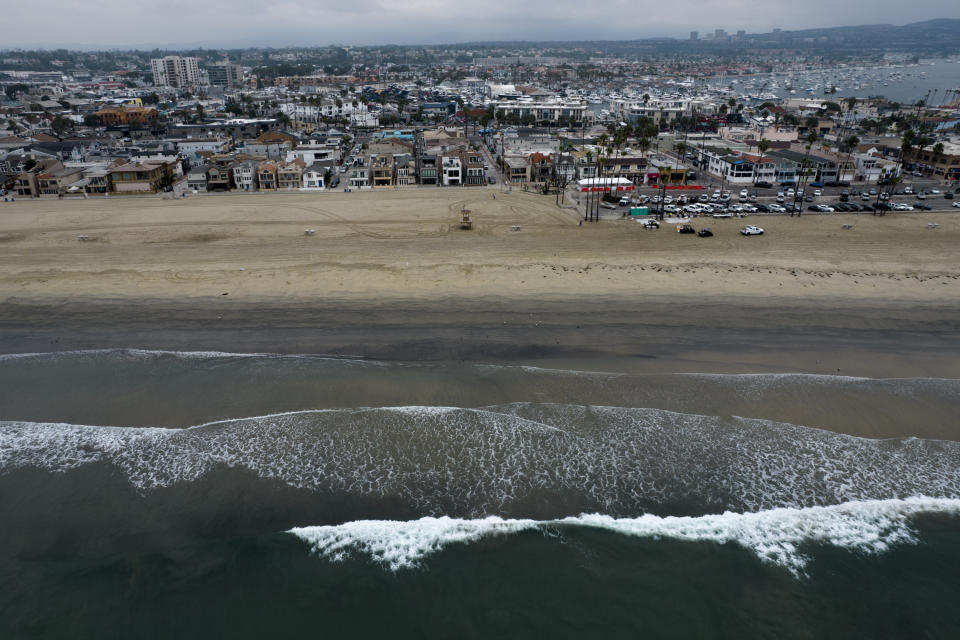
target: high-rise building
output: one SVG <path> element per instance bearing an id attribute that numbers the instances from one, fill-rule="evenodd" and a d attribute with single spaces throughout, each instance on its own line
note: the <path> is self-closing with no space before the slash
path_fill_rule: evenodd
<path id="1" fill-rule="evenodd" d="M 715 31 L 714 38 L 717 39 L 722 39 L 726 37 L 726 33 L 724 29 L 716 29 Z"/>
<path id="2" fill-rule="evenodd" d="M 694 41 L 698 40 L 699 34 L 697 31 L 691 31 L 690 34 L 690 40 Z"/>
<path id="3" fill-rule="evenodd" d="M 199 84 L 201 79 L 197 58 L 191 57 L 168 56 L 151 60 L 151 68 L 153 75 L 153 81 L 156 86 L 184 87 L 195 86 Z"/>
<path id="4" fill-rule="evenodd" d="M 746 34 L 745 30 L 738 30 L 736 34 L 737 39 L 741 40 L 745 39 Z"/>
<path id="5" fill-rule="evenodd" d="M 231 88 L 240 86 L 242 78 L 241 66 L 233 64 L 228 61 L 222 61 L 214 64 L 206 69 L 209 79 L 210 85 Z"/>

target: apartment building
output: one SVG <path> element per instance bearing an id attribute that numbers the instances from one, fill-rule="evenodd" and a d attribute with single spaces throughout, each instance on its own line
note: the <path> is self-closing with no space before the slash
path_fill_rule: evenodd
<path id="1" fill-rule="evenodd" d="M 242 86 L 242 67 L 226 61 L 222 61 L 214 64 L 206 69 L 209 81 L 212 86 L 220 86 L 228 88 L 234 88 Z"/>
<path id="2" fill-rule="evenodd" d="M 94 115 L 99 117 L 104 126 L 152 126 L 157 123 L 158 116 L 158 112 L 155 108 L 141 107 L 114 106 L 116 107 L 107 107 L 96 111 Z"/>
<path id="3" fill-rule="evenodd" d="M 151 69 L 153 76 L 154 85 L 179 88 L 196 86 L 200 84 L 201 77 L 197 58 L 193 57 L 167 56 L 162 58 L 151 59 Z"/>

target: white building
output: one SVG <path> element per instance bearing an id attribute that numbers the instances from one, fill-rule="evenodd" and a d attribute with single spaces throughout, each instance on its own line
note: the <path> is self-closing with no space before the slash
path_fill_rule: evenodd
<path id="1" fill-rule="evenodd" d="M 443 186 L 462 185 L 463 175 L 460 159 L 456 157 L 443 157 L 441 167 L 442 182 Z"/>
<path id="2" fill-rule="evenodd" d="M 319 161 L 338 161 L 341 156 L 339 146 L 334 146 L 323 144 L 306 144 L 300 145 L 286 154 L 286 161 L 289 162 L 295 159 L 302 160 L 308 166 Z"/>
<path id="3" fill-rule="evenodd" d="M 237 189 L 243 191 L 255 191 L 257 183 L 257 163 L 253 161 L 244 161 L 237 164 L 232 168 L 234 183 Z"/>
<path id="4" fill-rule="evenodd" d="M 153 81 L 156 86 L 166 86 L 179 88 L 197 86 L 201 81 L 201 76 L 197 58 L 191 57 L 167 56 L 163 58 L 151 59 L 151 68 L 153 75 Z"/>
<path id="5" fill-rule="evenodd" d="M 304 170 L 302 177 L 302 190 L 311 191 L 321 191 L 325 189 L 325 183 L 324 179 L 327 168 L 319 164 L 312 164 Z"/>

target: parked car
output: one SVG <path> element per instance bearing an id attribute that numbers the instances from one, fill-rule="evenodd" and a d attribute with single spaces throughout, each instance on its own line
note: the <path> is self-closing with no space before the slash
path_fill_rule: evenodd
<path id="1" fill-rule="evenodd" d="M 760 235 L 764 233 L 763 229 L 757 226 L 752 225 L 748 225 L 741 229 L 740 228 L 740 233 L 745 236 L 752 235 Z"/>
<path id="2" fill-rule="evenodd" d="M 696 233 L 700 237 L 712 237 L 713 235 L 711 229 L 707 228 L 703 228 Z"/>
<path id="3" fill-rule="evenodd" d="M 678 233 L 685 234 L 692 234 L 697 232 L 692 225 L 688 224 L 679 224 L 677 228 Z"/>
<path id="4" fill-rule="evenodd" d="M 643 225 L 646 230 L 655 230 L 660 228 L 660 225 L 658 221 L 651 219 L 643 221 Z"/>
<path id="5" fill-rule="evenodd" d="M 944 199 L 952 199 L 954 198 L 954 194 L 952 192 L 948 191 L 944 193 Z"/>
<path id="6" fill-rule="evenodd" d="M 822 190 L 820 189 L 815 189 L 813 194 L 815 197 L 819 197 L 822 196 Z"/>
<path id="7" fill-rule="evenodd" d="M 869 201 L 871 198 L 870 194 L 866 193 L 862 193 L 864 194 L 861 194 L 861 201 Z"/>
<path id="8" fill-rule="evenodd" d="M 613 204 L 608 202 L 601 202 L 600 205 L 601 207 L 609 209 L 616 209 L 616 205 Z"/>
<path id="9" fill-rule="evenodd" d="M 749 193 L 747 189 L 742 189 L 739 193 L 739 199 L 744 200 L 748 198 L 749 197 Z"/>
<path id="10" fill-rule="evenodd" d="M 960 202 L 955 202 L 951 205 L 956 208 L 960 208 Z"/>
<path id="11" fill-rule="evenodd" d="M 926 193 L 922 192 L 916 194 L 916 198 L 919 200 L 925 200 L 927 196 L 926 197 Z"/>
<path id="12" fill-rule="evenodd" d="M 625 207 L 630 205 L 630 199 L 627 197 L 621 197 L 618 203 L 620 207 Z"/>
<path id="13" fill-rule="evenodd" d="M 919 210 L 927 211 L 931 211 L 932 207 L 928 205 L 918 202 L 912 205 L 913 208 Z"/>
<path id="14" fill-rule="evenodd" d="M 765 189 L 773 187 L 772 186 L 772 184 L 768 182 L 764 181 L 760 181 L 755 184 L 756 188 L 761 188 Z"/>

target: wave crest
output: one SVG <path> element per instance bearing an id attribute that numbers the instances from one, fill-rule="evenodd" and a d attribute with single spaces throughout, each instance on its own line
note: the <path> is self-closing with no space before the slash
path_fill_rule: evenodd
<path id="1" fill-rule="evenodd" d="M 394 571 L 418 566 L 423 558 L 453 544 L 471 543 L 488 536 L 516 534 L 525 531 L 555 529 L 561 531 L 582 528 L 596 528 L 635 537 L 738 545 L 751 551 L 762 561 L 780 566 L 797 576 L 802 575 L 811 557 L 801 551 L 806 544 L 827 545 L 869 554 L 880 554 L 899 544 L 917 543 L 916 534 L 910 523 L 912 517 L 926 512 L 960 516 L 960 500 L 921 497 L 903 499 L 852 502 L 829 506 L 798 509 L 780 508 L 754 513 L 728 513 L 689 517 L 660 517 L 648 514 L 637 518 L 616 518 L 608 515 L 590 514 L 553 520 L 505 519 L 493 516 L 470 520 L 445 517 L 428 517 L 413 521 L 356 521 L 333 526 L 298 527 L 287 531 L 307 543 L 314 553 L 333 561 L 343 561 L 353 552 L 363 553 Z"/>

